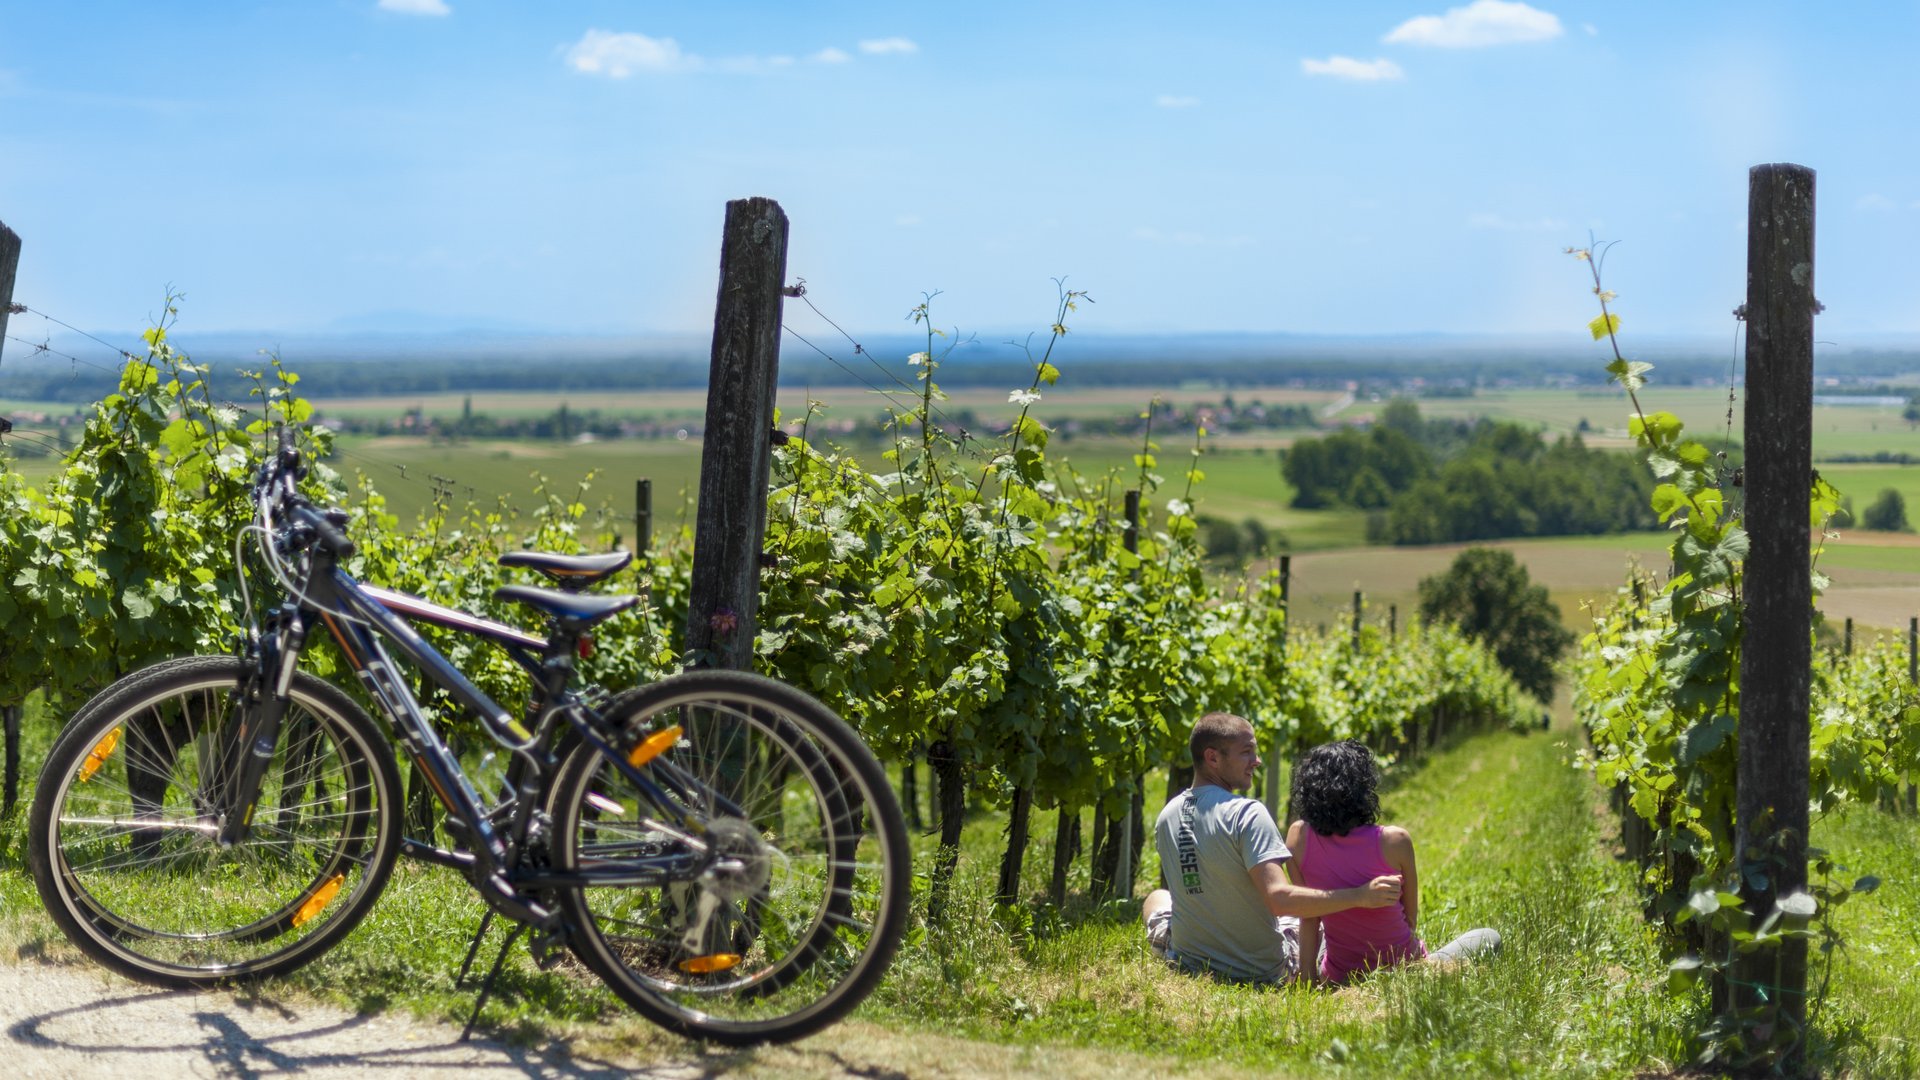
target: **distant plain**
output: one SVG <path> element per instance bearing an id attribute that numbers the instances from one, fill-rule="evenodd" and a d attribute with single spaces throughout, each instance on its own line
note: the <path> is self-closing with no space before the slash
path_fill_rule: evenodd
<path id="1" fill-rule="evenodd" d="M 539 485 L 572 501 L 586 480 L 584 501 L 630 539 L 637 480 L 651 479 L 656 537 L 689 520 L 698 477 L 703 390 L 659 390 L 581 394 L 485 392 L 314 399 L 319 417 L 393 421 L 410 412 L 451 421 L 465 410 L 502 419 L 537 418 L 566 408 L 660 425 L 664 437 L 589 441 L 432 439 L 415 435 L 341 436 L 334 466 L 350 478 L 361 472 L 405 521 L 420 513 L 440 487 L 454 498 L 523 515 L 534 507 Z M 1386 618 L 1390 606 L 1404 619 L 1417 602 L 1416 581 L 1443 568 L 1463 544 L 1408 549 L 1367 547 L 1364 514 L 1349 510 L 1306 511 L 1292 508 L 1277 451 L 1320 429 L 1261 429 L 1253 432 L 1211 433 L 1197 440 L 1204 479 L 1190 492 L 1198 512 L 1236 521 L 1256 519 L 1292 554 L 1295 610 L 1303 620 L 1327 623 L 1349 619 L 1353 591 L 1365 592 L 1368 618 Z M 1049 454 L 1072 465 L 1086 483 L 1138 484 L 1139 439 L 1074 433 L 1077 423 L 1140 414 L 1156 401 L 1156 500 L 1189 495 L 1185 472 L 1194 460 L 1196 409 L 1220 409 L 1227 390 L 1172 381 L 1163 387 L 1046 387 L 1035 413 L 1056 430 Z M 1920 537 L 1863 531 L 1841 522 L 1819 565 L 1834 580 L 1821 605 L 1831 622 L 1900 629 L 1920 610 Z M 1920 520 L 1920 464 L 1840 463 L 1834 456 L 1906 455 L 1920 463 L 1920 428 L 1902 419 L 1899 405 L 1820 405 L 1814 413 L 1814 451 L 1819 470 L 1860 510 L 1886 488 L 1901 492 L 1914 520 Z M 1590 445 L 1627 448 L 1630 402 L 1619 389 L 1482 389 L 1471 396 L 1418 398 L 1423 416 L 1517 420 L 1555 437 L 1580 431 Z M 1570 625 L 1583 626 L 1580 609 L 1612 594 L 1632 558 L 1659 573 L 1668 539 L 1657 533 L 1504 542 L 1549 589 Z M 885 394 L 866 388 L 785 386 L 778 396 L 783 426 L 796 432 L 814 402 L 809 440 L 880 471 L 882 442 L 845 432 L 852 420 L 869 430 L 889 412 L 908 413 L 918 402 L 907 386 L 893 385 Z M 1642 392 L 1642 404 L 1678 414 L 1692 435 L 1717 449 L 1741 442 L 1743 416 L 1725 388 L 1651 386 Z M 1320 412 L 1323 423 L 1365 423 L 1385 404 L 1376 397 L 1295 386 L 1233 387 L 1236 406 L 1305 404 Z M 949 419 L 971 411 L 986 441 L 1015 414 L 1004 390 L 961 389 L 935 403 Z M 72 413 L 73 406 L 5 400 L 8 415 Z M 15 462 L 30 483 L 42 482 L 55 466 L 50 457 Z M 50 425 L 22 422 L 30 437 L 56 437 Z"/>

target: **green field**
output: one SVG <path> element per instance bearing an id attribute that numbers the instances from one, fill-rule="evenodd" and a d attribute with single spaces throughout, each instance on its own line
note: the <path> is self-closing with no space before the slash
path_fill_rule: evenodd
<path id="1" fill-rule="evenodd" d="M 656 536 L 688 519 L 697 485 L 701 439 L 690 437 L 596 442 L 518 441 L 447 443 L 422 438 L 342 436 L 333 465 L 350 480 L 362 473 L 404 522 L 413 520 L 442 488 L 461 501 L 523 514 L 535 507 L 539 485 L 571 499 L 584 477 L 593 476 L 583 502 L 606 513 L 623 538 L 630 536 L 636 480 L 651 479 Z M 1404 549 L 1365 548 L 1363 512 L 1293 510 L 1276 451 L 1299 432 L 1264 432 L 1202 439 L 1202 481 L 1192 493 L 1197 512 L 1236 522 L 1254 518 L 1274 532 L 1281 549 L 1295 553 L 1293 600 L 1303 621 L 1331 623 L 1348 619 L 1354 589 L 1365 591 L 1370 617 L 1385 618 L 1389 605 L 1410 616 L 1418 579 L 1443 570 L 1460 546 Z M 1851 616 L 1864 625 L 1899 628 L 1920 608 L 1920 548 L 1897 536 L 1868 534 L 1843 522 L 1819 564 L 1835 581 L 1822 605 L 1835 622 Z M 1632 555 L 1656 571 L 1664 567 L 1667 537 L 1647 534 L 1504 542 L 1549 589 L 1570 625 L 1582 626 L 1581 607 L 1611 595 Z M 1039 412 L 1061 429 L 1048 450 L 1091 483 L 1111 482 L 1118 490 L 1137 484 L 1139 443 L 1129 438 L 1067 434 L 1066 420 L 1138 411 L 1156 394 L 1153 389 L 1103 387 L 1081 390 L 1049 388 Z M 1420 401 L 1425 415 L 1511 419 L 1569 433 L 1585 418 L 1595 443 L 1624 445 L 1625 395 L 1619 390 L 1513 390 Z M 474 410 L 501 416 L 548 415 L 561 404 L 662 421 L 702 417 L 703 391 L 616 392 L 583 402 L 576 394 L 473 394 Z M 1821 406 L 1815 412 L 1816 453 L 1920 452 L 1920 434 L 1891 407 Z M 1819 467 L 1859 512 L 1889 487 L 1905 497 L 1910 518 L 1920 522 L 1920 466 L 1827 463 Z M 816 445 L 833 445 L 846 421 L 871 418 L 889 403 L 868 389 L 787 389 L 780 398 L 788 419 L 804 414 L 808 397 L 826 404 L 809 435 Z M 1725 432 L 1725 389 L 1654 387 L 1644 400 L 1688 419 L 1693 435 L 1710 439 Z M 390 419 L 418 406 L 431 415 L 458 416 L 467 395 L 445 394 L 411 398 L 319 399 L 322 414 Z M 1158 489 L 1150 503 L 1188 495 L 1185 472 L 1192 462 L 1193 433 L 1168 424 L 1156 429 Z M 942 410 L 975 409 L 984 418 L 1012 416 L 1003 391 L 962 390 L 941 404 Z M 1339 404 L 1333 392 L 1266 388 L 1235 390 L 1238 402 Z M 1174 387 L 1158 391 L 1164 403 L 1185 408 L 1219 401 L 1219 390 Z M 58 461 L 43 457 L 16 460 L 28 483 L 44 482 Z M 71 406 L 7 401 L 11 415 L 71 413 Z M 863 442 L 850 452 L 871 469 L 884 470 L 877 445 Z M 1378 401 L 1348 403 L 1339 417 L 1355 421 L 1378 409 Z"/>
<path id="2" fill-rule="evenodd" d="M 1632 407 L 1623 389 L 1566 389 L 1483 390 L 1470 398 L 1426 398 L 1418 401 L 1422 414 L 1430 417 L 1487 418 L 1522 422 L 1555 434 L 1572 433 L 1584 419 L 1591 428 L 1586 440 L 1592 445 L 1628 445 L 1627 429 Z M 1903 405 L 1818 405 L 1812 411 L 1815 459 L 1840 455 L 1868 455 L 1878 452 L 1907 453 L 1920 459 L 1920 426 L 1902 420 Z M 1744 440 L 1744 406 L 1736 401 L 1730 426 L 1727 388 L 1664 387 L 1655 382 L 1641 392 L 1640 401 L 1646 409 L 1672 412 L 1686 424 L 1687 435 L 1712 446 Z M 1341 419 L 1357 419 L 1378 410 L 1381 403 L 1358 402 L 1337 415 Z"/>

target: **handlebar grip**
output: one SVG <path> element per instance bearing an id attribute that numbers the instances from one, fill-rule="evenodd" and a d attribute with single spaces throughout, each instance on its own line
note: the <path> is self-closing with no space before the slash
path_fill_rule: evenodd
<path id="1" fill-rule="evenodd" d="M 300 518 L 313 529 L 319 544 L 339 559 L 351 558 L 357 550 L 356 546 L 326 515 L 303 506 L 299 512 Z"/>

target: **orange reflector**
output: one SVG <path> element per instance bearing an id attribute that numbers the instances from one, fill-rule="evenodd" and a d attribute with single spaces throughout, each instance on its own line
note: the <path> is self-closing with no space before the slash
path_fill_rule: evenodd
<path id="1" fill-rule="evenodd" d="M 675 724 L 649 736 L 636 745 L 629 755 L 629 763 L 637 767 L 643 765 L 671 747 L 681 738 L 682 728 Z"/>
<path id="2" fill-rule="evenodd" d="M 336 897 L 344 881 L 344 874 L 337 874 L 316 889 L 292 916 L 292 926 L 298 928 L 319 915 Z"/>
<path id="3" fill-rule="evenodd" d="M 84 760 L 77 777 L 78 781 L 84 783 L 92 778 L 116 749 L 122 737 L 123 728 L 116 727 L 97 742 Z"/>
<path id="4" fill-rule="evenodd" d="M 740 955 L 723 953 L 690 958 L 680 961 L 677 965 L 682 971 L 693 974 L 706 974 L 726 971 L 738 965 L 743 959 Z"/>

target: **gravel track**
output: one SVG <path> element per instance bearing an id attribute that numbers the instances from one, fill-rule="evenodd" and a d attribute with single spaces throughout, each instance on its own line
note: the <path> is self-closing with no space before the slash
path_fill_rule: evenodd
<path id="1" fill-rule="evenodd" d="M 517 1046 L 480 1038 L 461 1043 L 458 1028 L 387 1014 L 360 1016 L 324 1005 L 287 1003 L 244 991 L 169 991 L 140 986 L 91 969 L 25 959 L 0 966 L 0 1022 L 7 1040 L 0 1044 L 0 1073 L 12 1078 L 102 1078 L 144 1080 L 178 1077 L 259 1077 L 288 1074 L 317 1078 L 438 1076 L 576 1078 L 644 1076 L 675 1080 L 709 1074 L 713 1063 L 685 1062 L 639 1068 L 578 1057 L 559 1046 Z"/>

